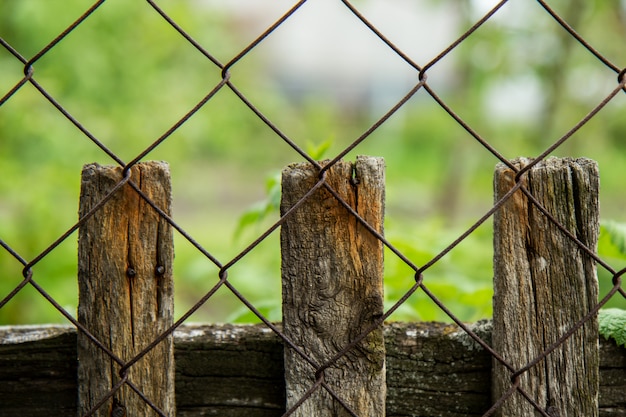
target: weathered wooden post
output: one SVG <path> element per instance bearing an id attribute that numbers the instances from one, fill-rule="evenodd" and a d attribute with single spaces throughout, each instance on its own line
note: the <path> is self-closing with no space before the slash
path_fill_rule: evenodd
<path id="1" fill-rule="evenodd" d="M 522 191 L 518 189 L 494 215 L 494 315 L 493 347 L 515 370 L 522 368 L 539 356 L 586 315 L 597 302 L 598 290 L 595 264 L 592 258 L 583 251 L 537 208 Z M 598 387 L 599 379 L 598 326 L 595 318 L 589 321 L 549 355 L 520 376 L 520 386 L 549 416 L 598 416 Z M 597 164 L 589 159 L 550 158 L 532 167 L 522 178 L 523 186 L 570 232 L 592 250 L 596 250 L 599 227 L 599 176 Z M 503 404 L 498 415 L 511 417 L 539 415 L 534 408 L 519 392 L 514 392 Z M 511 372 L 494 359 L 492 389 L 495 401 L 512 387 Z M 496 202 L 515 185 L 515 172 L 500 163 L 496 168 L 494 184 Z M 532 160 L 520 158 L 512 162 L 519 168 L 527 166 Z"/>
<path id="2" fill-rule="evenodd" d="M 124 362 L 129 361 L 144 349 L 173 323 L 173 281 L 172 276 L 173 244 L 171 227 L 129 184 L 125 185 L 79 229 L 79 260 L 78 264 L 79 294 L 78 320 L 102 343 Z M 129 368 L 128 378 L 149 400 L 168 416 L 175 416 L 173 345 L 173 339 L 170 335 Z M 120 380 L 118 373 L 121 367 L 83 334 L 78 332 L 78 351 L 79 415 L 84 415 L 100 402 Z M 136 164 L 131 170 L 131 180 L 165 213 L 170 213 L 171 197 L 169 170 L 168 165 L 159 161 Z M 85 166 L 82 173 L 80 215 L 84 217 L 122 178 L 122 168 L 91 164 Z M 125 384 L 92 415 L 99 416 L 148 416 L 157 415 L 138 394 Z"/>
<path id="3" fill-rule="evenodd" d="M 281 230 L 283 303 L 283 325 L 285 334 L 319 366 L 323 366 L 340 351 L 383 315 L 383 246 L 326 188 L 320 187 L 287 218 Z M 384 416 L 386 388 L 385 381 L 385 354 L 381 327 L 377 328 L 345 355 L 323 371 L 323 380 L 351 410 L 361 417 Z M 351 207 L 379 233 L 383 230 L 384 196 L 384 161 L 380 158 L 358 157 L 356 163 L 340 161 L 328 170 L 326 181 L 341 197 Z M 307 391 L 314 387 L 316 369 L 293 349 L 285 345 L 285 368 L 287 409 L 293 407 Z M 318 171 L 309 163 L 288 166 L 283 172 L 281 214 L 287 213 L 318 181 Z M 320 385 L 306 401 L 302 403 L 292 415 L 305 417 L 348 416 L 349 412 Z"/>

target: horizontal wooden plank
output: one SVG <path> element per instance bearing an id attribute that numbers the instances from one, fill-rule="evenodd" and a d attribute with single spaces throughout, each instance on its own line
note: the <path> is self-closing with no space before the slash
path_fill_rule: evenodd
<path id="1" fill-rule="evenodd" d="M 181 327 L 175 334 L 176 380 L 176 398 L 179 417 L 221 416 L 228 417 L 265 417 L 280 416 L 284 409 L 283 351 L 281 339 L 265 326 L 191 325 Z M 384 328 L 387 357 L 387 417 L 444 416 L 448 417 L 479 416 L 489 407 L 491 360 L 488 354 L 457 326 L 438 323 L 391 323 Z M 0 329 L 0 415 L 32 417 L 76 415 L 76 329 L 68 326 L 6 326 Z M 611 341 L 600 339 L 600 404 L 602 417 L 626 417 L 626 349 L 617 346 Z M 491 329 L 490 322 L 484 321 L 472 325 L 473 330 L 489 343 Z"/>

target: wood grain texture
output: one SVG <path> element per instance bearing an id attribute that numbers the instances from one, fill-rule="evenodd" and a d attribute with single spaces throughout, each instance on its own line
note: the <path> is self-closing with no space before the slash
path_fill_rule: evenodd
<path id="1" fill-rule="evenodd" d="M 597 302 L 598 288 L 595 265 L 591 257 L 585 253 L 518 190 L 494 216 L 494 323 L 493 346 L 514 369 L 519 369 L 540 355 L 588 313 Z M 587 323 L 547 357 L 521 376 L 521 387 L 548 414 L 561 417 L 579 415 L 592 417 L 598 415 L 598 321 L 594 319 Z M 589 159 L 549 158 L 533 167 L 521 180 L 525 188 L 570 232 L 594 252 L 596 249 L 599 227 L 599 207 L 598 203 L 599 177 L 597 164 Z M 537 412 L 517 391 L 504 404 L 499 415 L 508 416 L 537 416 Z M 496 202 L 514 186 L 515 172 L 500 163 L 496 169 L 494 182 Z M 511 372 L 494 360 L 494 399 L 498 398 L 511 387 Z M 513 162 L 520 169 L 532 161 L 521 157 Z"/>
<path id="2" fill-rule="evenodd" d="M 383 315 L 383 245 L 323 186 L 313 194 L 287 218 L 281 229 L 283 304 L 283 325 L 286 336 L 319 366 L 324 365 Z M 383 415 L 385 405 L 385 354 L 381 327 L 372 331 L 350 351 L 324 370 L 324 380 L 341 399 L 358 415 L 365 416 Z M 344 201 L 378 232 L 382 234 L 384 207 L 384 164 L 381 158 L 359 157 L 355 163 L 341 161 L 329 169 L 325 180 Z M 285 376 L 287 388 L 287 408 L 293 406 L 315 383 L 316 368 L 293 349 L 285 348 Z M 281 214 L 287 213 L 318 181 L 318 171 L 309 163 L 291 165 L 283 171 Z M 293 416 L 348 416 L 348 411 L 323 388 L 319 387 L 298 409 Z"/>
<path id="3" fill-rule="evenodd" d="M 230 417 L 279 417 L 285 412 L 285 386 L 283 374 L 283 343 L 278 336 L 262 325 L 184 325 L 175 332 L 176 380 L 176 404 L 179 417 L 225 416 Z M 439 323 L 392 323 L 383 327 L 386 350 L 387 386 L 386 417 L 481 417 L 490 405 L 491 357 L 456 326 Z M 0 326 L 0 416 L 41 417 L 75 416 L 77 408 L 76 330 L 70 326 Z M 626 417 L 626 349 L 600 338 L 600 417 Z M 473 324 L 472 329 L 489 344 L 491 339 L 491 323 L 486 321 Z"/>
<path id="4" fill-rule="evenodd" d="M 173 282 L 172 277 L 173 243 L 171 227 L 129 184 L 125 185 L 80 228 L 78 272 L 79 290 L 78 320 L 105 346 L 124 362 L 129 361 L 146 347 L 173 323 Z M 175 413 L 174 386 L 173 339 L 170 335 L 128 370 L 128 380 L 140 388 L 144 395 L 161 410 L 169 415 Z M 120 366 L 81 332 L 78 338 L 79 413 L 86 413 L 104 397 L 120 379 Z M 164 212 L 169 213 L 171 204 L 169 169 L 166 163 L 148 162 L 132 166 L 130 179 Z M 82 217 L 106 196 L 122 178 L 122 168 L 91 164 L 84 167 L 82 175 L 80 213 Z M 128 385 L 124 385 L 97 411 L 96 416 L 109 417 L 114 406 L 122 407 L 129 416 L 146 416 L 157 415 Z"/>

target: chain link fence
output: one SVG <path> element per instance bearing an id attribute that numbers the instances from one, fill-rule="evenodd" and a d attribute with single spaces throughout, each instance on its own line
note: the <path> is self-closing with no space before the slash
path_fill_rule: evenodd
<path id="1" fill-rule="evenodd" d="M 21 50 L 12 44 L 11 33 L 6 33 L 0 28 L 0 42 L 4 51 L 11 58 L 3 60 L 23 69 L 23 76 L 17 80 L 14 72 L 0 71 L 2 86 L 7 86 L 0 99 L 0 121 L 4 105 L 8 105 L 26 89 L 33 89 L 56 109 L 59 118 L 64 118 L 80 131 L 89 147 L 121 167 L 125 178 L 114 188 L 115 192 L 129 181 L 129 173 L 132 167 L 154 155 L 157 149 L 164 146 L 183 125 L 193 121 L 207 104 L 217 100 L 223 90 L 229 90 L 274 136 L 274 144 L 248 144 L 255 152 L 271 154 L 274 146 L 288 147 L 294 160 L 305 160 L 318 171 L 320 182 L 316 187 L 324 186 L 332 190 L 324 182 L 325 174 L 341 160 L 353 152 L 362 148 L 365 142 L 382 141 L 381 137 L 375 134 L 385 126 L 392 125 L 393 117 L 408 107 L 408 103 L 417 100 L 424 100 L 443 109 L 448 116 L 450 126 L 460 127 L 464 133 L 463 141 L 469 141 L 481 147 L 485 152 L 514 171 L 518 188 L 524 189 L 520 182 L 527 172 L 556 151 L 577 140 L 582 141 L 576 134 L 595 117 L 615 102 L 624 99 L 622 94 L 626 89 L 626 69 L 602 54 L 603 45 L 593 45 L 575 31 L 568 20 L 546 2 L 540 0 L 533 6 L 541 10 L 544 16 L 561 27 L 557 36 L 568 38 L 567 48 L 575 48 L 577 53 L 588 55 L 596 65 L 612 75 L 613 84 L 609 89 L 597 88 L 603 94 L 582 118 L 565 129 L 566 133 L 558 135 L 535 156 L 532 162 L 522 169 L 515 166 L 489 138 L 480 134 L 456 109 L 459 98 L 454 96 L 454 87 L 443 94 L 441 85 L 433 81 L 449 56 L 457 52 L 468 39 L 479 36 L 482 27 L 504 13 L 511 4 L 505 0 L 487 7 L 481 2 L 474 10 L 484 10 L 484 15 L 474 19 L 468 8 L 457 8 L 466 13 L 461 20 L 469 23 L 466 30 L 429 59 L 419 60 L 399 46 L 382 30 L 363 11 L 360 2 L 336 1 L 342 13 L 347 13 L 372 36 L 371 42 L 378 46 L 383 45 L 393 59 L 402 61 L 405 70 L 412 74 L 415 82 L 402 93 L 402 97 L 386 108 L 369 127 L 332 156 L 326 164 L 318 162 L 313 152 L 302 144 L 302 140 L 287 133 L 280 124 L 264 113 L 258 94 L 240 87 L 240 80 L 250 75 L 243 68 L 241 77 L 238 72 L 240 65 L 251 55 L 265 53 L 264 45 L 277 36 L 280 28 L 294 18 L 307 14 L 306 0 L 291 5 L 264 30 L 258 31 L 254 40 L 226 61 L 219 60 L 208 45 L 186 29 L 188 22 L 179 19 L 176 7 L 149 0 L 134 12 L 132 19 L 136 19 L 140 34 L 144 20 L 157 19 L 179 34 L 182 48 L 193 48 L 197 57 L 190 65 L 204 66 L 214 74 L 220 74 L 216 81 L 198 102 L 164 132 L 156 136 L 151 143 L 128 157 L 122 157 L 137 146 L 128 138 L 128 147 L 120 146 L 121 151 L 117 151 L 91 131 L 91 126 L 69 111 L 53 91 L 60 90 L 49 82 L 39 82 L 36 69 L 48 59 L 55 59 L 55 50 L 61 49 L 73 32 L 97 19 L 107 6 L 103 0 L 95 3 L 48 41 L 43 35 L 38 41 L 46 44 L 35 53 Z M 556 220 L 549 211 L 540 206 L 536 207 L 585 253 L 592 257 L 600 268 L 606 271 L 612 280 L 609 291 L 603 297 L 573 328 L 567 329 L 553 347 L 518 371 L 475 333 L 429 289 L 429 269 L 438 263 L 490 218 L 510 199 L 510 193 L 483 212 L 479 219 L 427 262 L 416 261 L 401 248 L 395 246 L 366 222 L 346 202 L 341 202 L 385 247 L 390 255 L 412 270 L 416 281 L 406 288 L 403 295 L 390 302 L 378 322 L 341 349 L 333 361 L 338 361 L 394 313 L 415 293 L 425 294 L 452 320 L 462 328 L 495 358 L 519 377 L 561 345 L 581 327 L 595 316 L 599 309 L 614 297 L 626 297 L 620 281 L 624 270 L 619 270 L 597 255 Z M 176 323 L 151 343 L 150 347 L 155 346 L 170 335 L 194 313 L 202 307 L 211 303 L 213 295 L 225 287 L 260 320 L 285 341 L 286 346 L 306 356 L 258 306 L 248 300 L 228 276 L 228 271 L 241 263 L 270 235 L 286 221 L 291 211 L 260 233 L 251 243 L 232 258 L 224 259 L 201 245 L 192 228 L 186 227 L 160 209 L 147 195 L 141 195 L 176 231 L 180 237 L 194 247 L 218 269 L 218 283 L 184 312 Z M 32 257 L 25 256 L 16 248 L 17 244 L 2 237 L 3 229 L 12 219 L 5 220 L 0 228 L 0 243 L 6 255 L 21 264 L 23 278 L 19 279 L 2 273 L 4 281 L 18 281 L 7 294 L 0 294 L 0 312 L 19 294 L 30 288 L 35 290 L 82 333 L 91 338 L 93 343 L 108 352 L 103 343 L 91 335 L 90 330 L 76 320 L 73 313 L 55 299 L 46 286 L 40 283 L 34 268 L 51 256 L 102 207 L 108 203 L 107 197 L 59 236 L 55 236 L 52 243 Z M 105 398 L 101 399 L 88 415 L 93 414 L 108 401 L 123 384 L 129 384 L 158 415 L 167 415 L 141 393 L 142 387 L 133 385 L 131 381 L 123 379 Z M 349 415 L 357 415 L 351 408 L 350 401 L 334 392 L 333 388 L 319 380 L 315 388 L 327 390 Z M 146 348 L 140 355 L 125 362 L 117 358 L 124 372 L 151 351 Z M 101 71 L 107 71 L 107 60 L 114 60 L 116 51 L 101 51 Z M 540 415 L 549 416 L 553 415 L 527 394 L 526 398 Z M 290 415 L 316 391 L 311 389 L 284 415 Z M 138 77 L 161 68 L 132 68 L 127 69 Z M 494 401 L 494 406 L 483 415 L 490 415 L 495 412 L 510 393 Z M 37 120 L 37 114 L 24 115 L 24 123 L 46 123 L 46 120 Z M 241 27 L 233 26 L 233 30 L 251 31 L 254 25 L 244 20 Z M 460 83 L 482 82 L 464 78 L 464 74 L 454 74 L 455 82 Z M 573 3 L 563 6 L 569 17 L 578 21 L 570 11 L 576 7 Z M 319 365 L 315 373 L 321 375 L 330 364 Z M 332 74 L 335 62 L 327 62 L 325 66 Z M 475 57 L 488 66 L 490 57 Z M 623 35 L 614 34 L 615 42 L 622 43 Z M 28 29 L 34 37 L 38 36 L 37 27 Z M 367 50 L 370 45 L 355 45 L 358 50 Z M 188 7 L 207 7 L 200 1 Z M 181 59 L 175 56 L 162 59 L 163 66 L 170 59 Z M 9 173 L 8 167 L 0 167 L 3 176 Z M 157 93 L 151 98 L 168 101 Z M 609 77 L 604 77 L 602 86 L 609 85 Z M 2 130 L 1 134 L 8 137 L 12 132 Z M 566 74 L 568 67 L 556 69 Z M 296 74 L 285 74 L 298 81 Z M 205 84 L 196 86 L 200 90 L 207 88 Z M 31 12 L 36 14 L 38 6 L 33 6 Z M 111 91 L 111 100 L 118 93 Z M 6 2 L 0 7 L 10 9 Z M 304 33 L 303 37 L 319 35 Z M 282 67 L 283 75 L 290 69 Z M 393 7 L 390 3 L 378 7 Z M 341 99 L 341 87 L 336 95 Z M 310 363 L 316 363 L 312 358 L 306 358 Z M 162 118 L 158 111 L 153 117 Z M 525 190 L 532 202 L 532 194 Z M 458 182 L 458 177 L 454 177 L 452 183 Z M 36 230 L 24 233 L 37 234 Z M 253 143 L 255 138 L 245 138 Z M 160 35 L 149 33 L 147 37 Z M 97 78 L 97 73 L 89 76 Z M 184 73 L 176 77 L 186 77 Z M 221 161 L 227 166 L 229 161 Z M 557 54 L 563 51 L 550 51 Z M 376 114 L 377 108 L 370 111 Z M 82 163 L 92 162 L 85 159 Z M 176 146 L 185 146 L 184 142 Z M 97 50 L 99 45 L 92 45 Z M 211 134 L 209 127 L 206 134 Z"/>

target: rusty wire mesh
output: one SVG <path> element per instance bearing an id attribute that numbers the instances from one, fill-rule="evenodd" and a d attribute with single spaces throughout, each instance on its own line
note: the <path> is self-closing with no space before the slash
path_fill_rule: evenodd
<path id="1" fill-rule="evenodd" d="M 576 132 L 607 106 L 614 98 L 626 90 L 626 70 L 611 61 L 584 39 L 555 11 L 544 0 L 537 1 L 545 13 L 562 27 L 564 33 L 573 38 L 584 50 L 615 75 L 615 86 L 585 116 L 538 154 L 529 166 L 519 170 L 454 110 L 427 81 L 436 64 L 457 48 L 506 5 L 506 0 L 494 6 L 448 46 L 429 61 L 419 63 L 398 47 L 360 12 L 358 5 L 342 0 L 341 4 L 398 57 L 415 72 L 415 83 L 409 90 L 364 132 L 334 156 L 329 163 L 322 165 L 308 154 L 297 140 L 288 135 L 257 107 L 256 103 L 238 88 L 237 82 L 231 75 L 241 60 L 261 45 L 279 27 L 293 15 L 299 13 L 306 0 L 296 3 L 266 30 L 259 33 L 256 39 L 226 62 L 221 62 L 201 43 L 184 30 L 185 24 L 168 15 L 156 1 L 148 0 L 146 13 L 155 12 L 221 74 L 220 79 L 196 105 L 166 131 L 128 161 L 109 148 L 78 120 L 36 79 L 37 64 L 60 45 L 69 34 L 86 21 L 96 15 L 104 0 L 95 3 L 33 56 L 25 56 L 1 37 L 0 43 L 23 68 L 23 76 L 0 99 L 0 107 L 10 101 L 19 90 L 30 84 L 58 110 L 59 117 L 64 117 L 83 133 L 86 140 L 122 167 L 127 175 L 132 166 L 147 158 L 178 129 L 189 120 L 222 89 L 230 89 L 247 108 L 275 134 L 276 140 L 288 145 L 298 157 L 304 159 L 317 168 L 320 180 L 316 187 L 325 187 L 337 197 L 336 193 L 325 181 L 324 173 L 368 138 L 418 93 L 429 98 L 449 114 L 451 123 L 456 123 L 487 152 L 516 172 L 517 185 L 514 189 L 521 189 L 537 205 L 520 180 L 526 172 L 572 138 Z M 429 268 L 437 263 L 486 221 L 506 202 L 505 198 L 497 202 L 463 233 L 426 263 L 419 265 L 366 223 L 347 203 L 340 201 L 350 212 L 396 256 L 415 272 L 415 282 L 385 313 L 376 324 L 345 346 L 329 363 L 321 364 L 316 371 L 318 377 L 315 388 L 328 390 L 351 415 L 357 416 L 350 408 L 349 400 L 338 396 L 322 379 L 323 371 L 352 349 L 372 330 L 380 325 L 416 292 L 423 292 L 443 311 L 497 360 L 511 371 L 515 380 L 559 346 L 587 321 L 612 297 L 617 294 L 626 297 L 621 285 L 622 270 L 618 271 L 598 256 L 564 228 L 543 207 L 537 207 L 584 251 L 613 277 L 612 288 L 604 297 L 577 325 L 570 329 L 547 351 L 523 368 L 515 369 L 467 326 L 429 289 L 427 277 Z M 92 411 L 106 403 L 122 383 L 132 384 L 125 376 L 129 368 L 211 299 L 220 288 L 226 287 L 250 310 L 285 342 L 287 348 L 298 349 L 256 306 L 247 299 L 229 279 L 228 271 L 245 257 L 285 221 L 282 217 L 232 259 L 219 259 L 197 242 L 194 235 L 168 216 L 146 197 L 141 196 L 202 254 L 219 269 L 218 282 L 203 296 L 168 330 L 136 357 L 129 359 L 120 370 L 121 382 Z M 26 287 L 31 286 L 38 292 L 81 332 L 90 335 L 89 330 L 80 324 L 69 311 L 59 304 L 35 278 L 33 268 L 73 234 L 96 211 L 97 207 L 81 219 L 36 256 L 30 259 L 24 257 L 0 236 L 0 246 L 23 266 L 23 279 L 0 302 L 0 310 Z M 303 398 L 283 415 L 289 415 L 315 391 L 310 389 Z M 491 415 L 507 397 L 503 395 L 484 415 Z M 540 415 L 549 416 L 544 409 L 527 396 Z M 126 174 L 115 190 L 131 182 Z M 165 414 L 144 397 L 145 401 L 160 415 Z M 101 342 L 92 337 L 94 343 L 108 351 Z M 141 387 L 132 386 L 133 390 L 141 394 Z M 99 207 L 107 203 L 104 199 Z"/>

